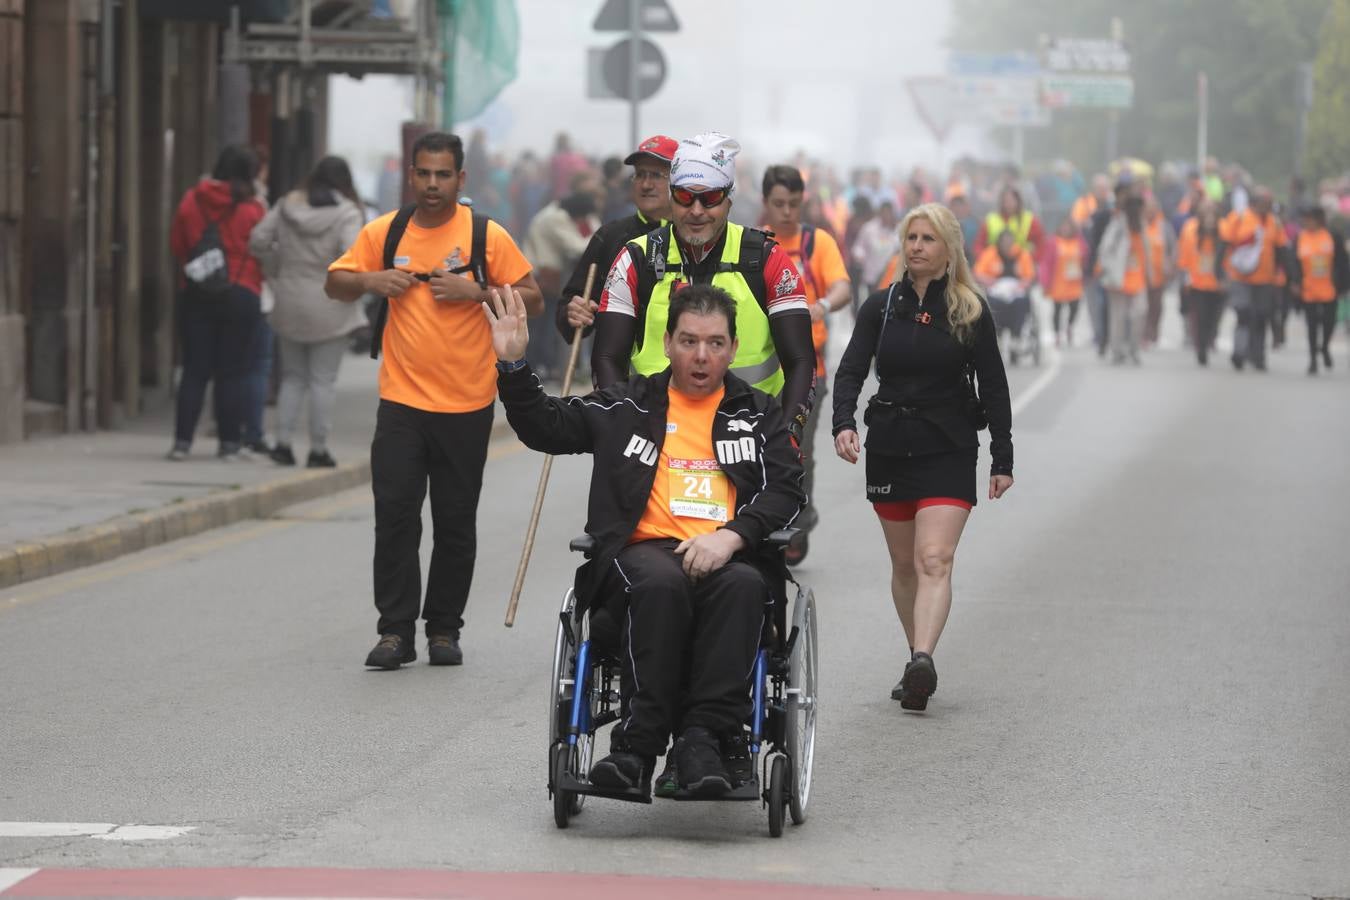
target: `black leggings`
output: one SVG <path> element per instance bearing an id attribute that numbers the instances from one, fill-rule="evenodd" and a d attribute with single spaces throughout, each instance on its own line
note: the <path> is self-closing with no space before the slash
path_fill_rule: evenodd
<path id="1" fill-rule="evenodd" d="M 1078 315 L 1080 302 L 1078 299 L 1070 301 L 1058 301 L 1054 302 L 1053 322 L 1054 330 L 1058 333 L 1060 330 L 1061 316 L 1067 306 L 1068 322 L 1068 328 L 1072 329 Z"/>
<path id="2" fill-rule="evenodd" d="M 1306 319 L 1310 353 L 1312 359 L 1316 361 L 1319 353 L 1326 354 L 1329 350 L 1329 345 L 1335 329 L 1338 302 L 1332 301 L 1321 303 L 1304 303 L 1304 310 Z"/>

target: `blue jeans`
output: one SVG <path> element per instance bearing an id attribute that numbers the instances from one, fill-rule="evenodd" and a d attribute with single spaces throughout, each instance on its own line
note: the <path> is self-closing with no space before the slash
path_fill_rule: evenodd
<path id="1" fill-rule="evenodd" d="M 250 356 L 248 373 L 246 377 L 246 403 L 243 434 L 245 443 L 253 444 L 262 442 L 265 434 L 264 423 L 265 409 L 268 396 L 274 359 L 275 336 L 266 317 L 259 315 Z"/>
<path id="2" fill-rule="evenodd" d="M 179 332 L 182 343 L 182 377 L 176 404 L 175 443 L 185 447 L 191 445 L 201 413 L 207 384 L 213 382 L 219 439 L 222 449 L 236 448 L 241 442 L 246 408 L 246 382 L 261 313 L 258 295 L 235 284 L 227 296 L 217 299 L 204 299 L 187 292 L 180 293 L 177 311 Z"/>

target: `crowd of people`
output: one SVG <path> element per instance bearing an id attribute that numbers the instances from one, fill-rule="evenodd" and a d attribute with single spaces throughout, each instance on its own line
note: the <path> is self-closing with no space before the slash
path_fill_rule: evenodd
<path id="1" fill-rule="evenodd" d="M 341 157 L 323 158 L 300 185 L 268 207 L 264 156 L 246 147 L 226 147 L 212 173 L 184 194 L 172 227 L 172 248 L 181 265 L 178 317 L 184 359 L 171 460 L 189 456 L 208 383 L 213 383 L 220 459 L 260 456 L 294 466 L 293 438 L 307 410 L 310 467 L 337 465 L 327 447 L 339 368 L 353 332 L 368 329 L 371 356 L 382 357 L 371 465 L 375 512 L 374 594 L 379 638 L 365 665 L 390 670 L 413 661 L 419 615 L 432 665 L 462 665 L 459 640 L 476 557 L 476 512 L 497 396 L 522 440 L 541 451 L 595 453 L 589 524 L 604 544 L 577 576 L 582 603 L 605 605 L 628 593 L 623 723 L 590 778 L 617 791 L 650 783 L 669 736 L 677 737 L 656 791 L 721 795 L 743 776 L 743 673 L 781 569 L 758 548 L 766 534 L 788 525 L 798 529 L 785 562 L 799 565 L 821 518 L 814 502 L 815 429 L 831 394 L 833 449 L 847 463 L 865 459 L 865 485 L 891 559 L 890 593 L 910 648 L 892 695 L 905 709 L 924 710 L 938 683 L 933 655 L 951 607 L 952 560 L 978 493 L 997 500 L 1014 484 L 1010 401 L 1003 361 L 1039 344 L 1033 302 L 1050 302 L 1055 343 L 1071 347 L 1080 306 L 1086 306 L 1096 351 L 1116 365 L 1136 364 L 1159 341 L 1175 284 L 1186 340 L 1202 366 L 1215 350 L 1224 308 L 1235 310 L 1232 366 L 1265 370 L 1268 339 L 1280 346 L 1291 311 L 1306 315 L 1311 375 L 1332 365 L 1329 343 L 1350 278 L 1345 242 L 1333 223 L 1350 213 L 1350 180 L 1324 181 L 1313 197 L 1296 182 L 1285 204 L 1233 164 L 1191 171 L 1126 159 L 1087 179 L 1063 161 L 1038 174 L 961 159 L 941 184 L 919 167 L 892 183 L 874 166 L 839 176 L 831 166 L 801 157 L 759 168 L 742 159 L 740 143 L 721 133 L 646 139 L 625 158 L 589 159 L 562 134 L 547 160 L 527 153 L 510 166 L 483 141 L 431 131 L 415 141 L 406 177 L 416 202 L 371 218 Z M 578 400 L 549 397 L 542 390 L 585 336 L 594 391 Z M 828 319 L 849 309 L 854 326 L 837 373 L 826 371 Z M 727 654 L 673 679 L 691 650 L 671 634 L 718 641 Z M 430 494 L 434 542 L 424 593 L 419 554 L 423 503 Z M 273 444 L 264 439 L 263 414 L 274 357 L 280 373 Z M 988 492 L 975 489 L 980 430 L 990 431 Z M 863 383 L 874 370 L 880 386 L 864 412 L 865 443 L 855 421 Z M 720 600 L 730 592 L 753 600 L 733 610 Z"/>

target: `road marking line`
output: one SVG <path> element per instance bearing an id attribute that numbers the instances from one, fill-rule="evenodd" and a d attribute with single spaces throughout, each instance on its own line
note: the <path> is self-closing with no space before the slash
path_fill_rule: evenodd
<path id="1" fill-rule="evenodd" d="M 114 823 L 32 822 L 11 822 L 0 822 L 0 837 L 23 838 L 46 837 L 89 837 L 97 839 L 122 841 L 161 840 L 179 837 L 196 828 L 192 826 L 119 825 Z"/>
<path id="2" fill-rule="evenodd" d="M 1058 375 L 1062 369 L 1063 361 L 1062 355 L 1053 348 L 1048 348 L 1050 364 L 1048 368 L 1040 374 L 1032 384 L 1018 395 L 1011 405 L 1011 413 L 1014 418 L 1022 413 L 1025 409 Z"/>
<path id="3" fill-rule="evenodd" d="M 40 870 L 33 868 L 0 868 L 0 895 L 8 889 L 13 887 L 35 874 Z"/>

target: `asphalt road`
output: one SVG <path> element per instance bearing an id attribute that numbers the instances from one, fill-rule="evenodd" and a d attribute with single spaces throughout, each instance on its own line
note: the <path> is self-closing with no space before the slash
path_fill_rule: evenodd
<path id="1" fill-rule="evenodd" d="M 1298 349 L 1276 355 L 1269 375 L 1198 369 L 1178 351 L 1151 354 L 1142 369 L 1112 369 L 1076 349 L 1016 416 L 1017 484 L 1002 502 L 979 504 L 957 555 L 954 614 L 936 656 L 941 686 L 925 715 L 903 714 L 888 694 L 900 671 L 904 640 L 888 599 L 884 543 L 863 498 L 861 469 L 824 457 L 818 486 L 823 522 L 800 573 L 820 602 L 822 707 L 810 821 L 772 842 L 757 804 L 590 804 L 567 832 L 554 829 L 545 790 L 545 707 L 556 607 L 574 564 L 565 543 L 581 526 L 589 468 L 584 459 L 558 460 L 518 622 L 510 631 L 501 624 L 541 459 L 508 440 L 494 447 L 480 517 L 480 554 L 460 670 L 414 665 L 393 673 L 367 672 L 360 663 L 376 636 L 369 592 L 372 521 L 368 492 L 356 491 L 0 595 L 0 820 L 191 825 L 189 834 L 156 842 L 0 836 L 0 867 L 335 866 L 650 874 L 1061 896 L 1237 897 L 1350 896 L 1350 463 L 1350 375 L 1343 351 L 1333 376 L 1307 379 Z M 1015 392 L 1025 397 L 1039 373 L 1015 372 Z"/>

